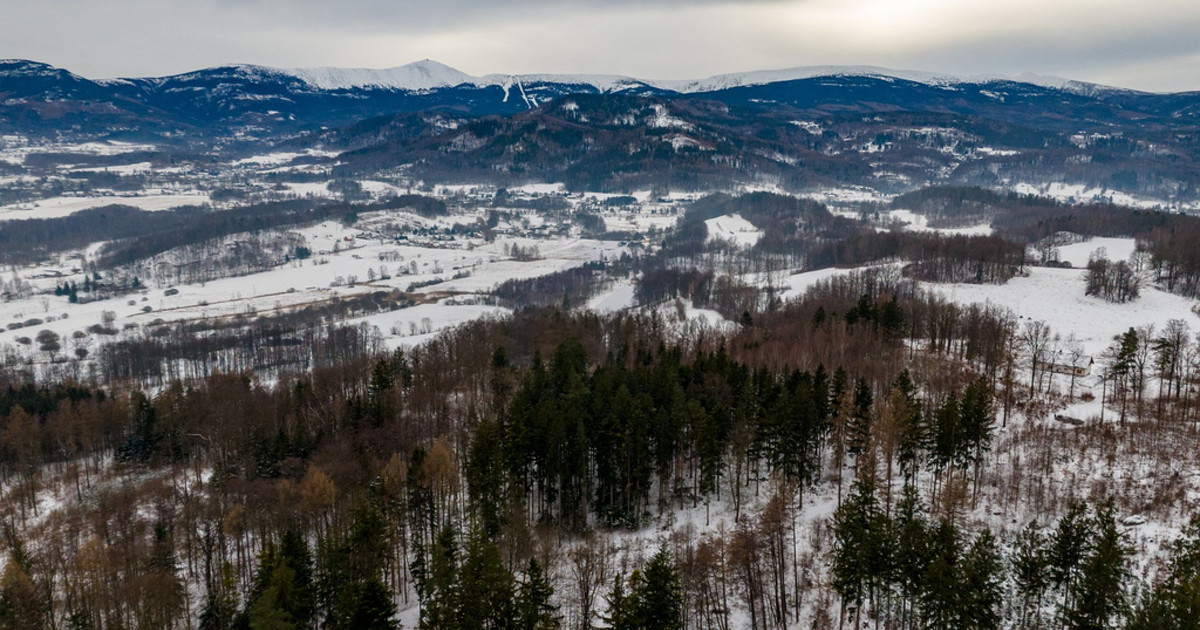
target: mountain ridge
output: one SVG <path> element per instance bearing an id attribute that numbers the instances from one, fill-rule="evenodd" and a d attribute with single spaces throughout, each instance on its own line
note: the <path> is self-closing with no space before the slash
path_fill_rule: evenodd
<path id="1" fill-rule="evenodd" d="M 513 82 L 590 85 L 603 93 L 637 85 L 686 94 L 704 93 L 732 88 L 825 77 L 884 77 L 937 86 L 1002 82 L 1022 83 L 1086 94 L 1111 91 L 1140 94 L 1185 94 L 1191 91 L 1151 92 L 1028 72 L 1012 75 L 994 74 L 968 75 L 867 65 L 813 65 L 718 74 L 696 79 L 650 79 L 615 73 L 493 73 L 473 75 L 432 59 L 425 59 L 398 66 L 379 68 L 323 66 L 286 68 L 257 64 L 226 64 L 166 75 L 101 79 L 87 79 L 103 85 L 143 81 L 164 82 L 171 79 L 195 76 L 225 69 L 243 69 L 270 75 L 295 77 L 316 89 L 333 90 L 368 88 L 416 91 L 471 85 L 480 88 L 498 86 Z M 42 62 L 19 59 L 0 59 L 0 65 L 21 63 L 70 72 Z"/>

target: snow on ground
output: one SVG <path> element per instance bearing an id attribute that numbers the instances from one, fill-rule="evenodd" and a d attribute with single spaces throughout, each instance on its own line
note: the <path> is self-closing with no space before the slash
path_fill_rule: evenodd
<path id="1" fill-rule="evenodd" d="M 727 241 L 741 247 L 752 247 L 763 237 L 763 232 L 737 213 L 718 217 L 705 221 L 709 241 Z"/>
<path id="2" fill-rule="evenodd" d="M 173 287 L 172 296 L 165 293 L 166 286 L 149 286 L 140 293 L 79 304 L 70 304 L 66 297 L 36 292 L 32 297 L 0 303 L 0 347 L 14 348 L 41 364 L 51 358 L 32 344 L 22 344 L 17 339 L 33 338 L 42 330 L 51 330 L 62 339 L 61 357 L 83 347 L 93 354 L 98 347 L 157 323 L 276 313 L 347 296 L 392 289 L 406 291 L 413 285 L 428 285 L 417 289 L 429 303 L 349 321 L 377 324 L 390 347 L 429 340 L 431 333 L 478 317 L 508 312 L 502 308 L 479 305 L 481 295 L 508 279 L 536 277 L 589 262 L 619 257 L 624 248 L 616 242 L 571 238 L 501 238 L 492 243 L 464 238 L 420 244 L 402 244 L 365 239 L 360 229 L 328 221 L 297 230 L 314 254 L 308 260 L 296 260 L 260 273 Z M 63 281 L 85 282 L 78 270 L 88 252 L 94 255 L 95 245 L 86 251 L 63 256 L 42 266 L 14 270 L 13 276 L 31 283 L 39 291 L 50 291 Z M 518 262 L 505 253 L 505 246 L 538 247 L 540 259 Z M 120 332 L 113 336 L 85 333 L 87 327 L 107 321 Z M 41 320 L 9 331 L 6 326 L 36 319 Z"/>
<path id="3" fill-rule="evenodd" d="M 1017 183 L 1010 188 L 1020 194 L 1044 196 L 1068 203 L 1111 203 L 1141 208 L 1195 209 L 1200 205 L 1194 202 L 1183 204 L 1157 199 L 1135 197 L 1126 193 L 1101 187 L 1092 187 L 1082 184 L 1071 184 L 1057 182 L 1053 183 L 1037 185 L 1026 183 Z"/>
<path id="4" fill-rule="evenodd" d="M 197 191 L 177 192 L 169 192 L 164 190 L 157 193 L 130 195 L 79 196 L 55 197 L 36 201 L 0 206 L 0 222 L 21 219 L 43 219 L 64 217 L 87 209 L 112 205 L 126 205 L 149 211 L 160 211 L 185 206 L 203 205 L 209 202 L 208 195 Z"/>
<path id="5" fill-rule="evenodd" d="M 635 294 L 636 288 L 632 281 L 625 281 L 593 297 L 587 304 L 587 309 L 597 313 L 606 314 L 621 311 L 636 306 Z"/>
<path id="6" fill-rule="evenodd" d="M 313 149 L 307 149 L 302 152 L 275 152 L 247 157 L 231 162 L 235 166 L 266 167 L 276 167 L 284 165 L 300 157 L 336 157 L 336 152 Z"/>
<path id="7" fill-rule="evenodd" d="M 1090 257 L 1098 250 L 1104 249 L 1107 258 L 1113 261 L 1122 260 L 1129 260 L 1136 248 L 1136 240 L 1128 238 L 1093 238 L 1089 240 L 1059 247 L 1059 261 L 1068 262 L 1075 267 L 1081 268 L 1086 267 Z"/>
<path id="8" fill-rule="evenodd" d="M 447 299 L 435 304 L 421 304 L 408 308 L 346 320 L 345 325 L 357 325 L 363 323 L 377 327 L 383 337 L 383 342 L 388 349 L 409 348 L 428 342 L 434 338 L 442 331 L 470 321 L 487 317 L 501 317 L 510 314 L 510 310 L 502 307 L 476 304 L 459 304 Z"/>
<path id="9" fill-rule="evenodd" d="M 888 212 L 884 221 L 885 226 L 897 221 L 903 224 L 903 228 L 908 231 L 933 232 L 949 235 L 963 235 L 972 236 L 976 235 L 989 236 L 994 232 L 989 224 L 983 224 L 959 228 L 937 228 L 929 227 L 929 222 L 926 216 L 918 214 L 906 209 L 898 209 Z M 883 230 L 890 229 L 887 227 L 881 227 L 877 229 Z"/>
<path id="10" fill-rule="evenodd" d="M 462 278 L 451 278 L 444 282 L 421 289 L 422 292 L 435 291 L 448 291 L 470 293 L 487 292 L 506 280 L 532 278 L 546 275 L 578 266 L 584 262 L 619 257 L 622 247 L 616 242 L 579 239 L 545 240 L 538 241 L 529 239 L 506 239 L 474 250 L 470 253 L 477 260 L 469 265 L 459 265 L 459 272 L 470 271 L 470 275 Z M 536 246 L 541 254 L 537 259 L 525 261 L 501 259 L 504 244 L 518 245 L 524 248 Z M 454 271 L 448 269 L 446 275 L 452 276 Z"/>
<path id="11" fill-rule="evenodd" d="M 847 186 L 813 191 L 802 193 L 799 196 L 827 203 L 887 202 L 891 200 L 892 196 L 867 187 L 855 186 Z"/>
<path id="12" fill-rule="evenodd" d="M 1143 286 L 1141 297 L 1133 302 L 1122 304 L 1111 303 L 1097 297 L 1085 295 L 1084 271 L 1079 269 L 1036 268 L 1030 268 L 1028 277 L 1016 277 L 1003 285 L 975 284 L 924 284 L 925 287 L 959 303 L 991 303 L 1009 308 L 1023 320 L 1042 320 L 1065 337 L 1073 331 L 1082 342 L 1088 354 L 1096 357 L 1111 343 L 1114 336 L 1135 327 L 1153 323 L 1160 331 L 1170 319 L 1182 319 L 1194 330 L 1200 330 L 1200 319 L 1194 311 L 1195 301 L 1148 286 Z"/>
<path id="13" fill-rule="evenodd" d="M 663 210 L 664 214 L 649 213 L 642 211 L 614 211 L 604 212 L 600 215 L 604 218 L 606 230 L 613 231 L 643 232 L 652 229 L 667 229 L 672 227 L 677 223 L 679 216 L 672 211 Z"/>
<path id="14" fill-rule="evenodd" d="M 157 148 L 153 145 L 113 141 L 103 141 L 80 143 L 33 143 L 20 136 L 4 136 L 0 141 L 0 160 L 11 161 L 18 163 L 23 163 L 28 155 L 38 153 L 63 153 L 94 156 L 112 156 L 135 152 L 153 151 Z"/>
<path id="15" fill-rule="evenodd" d="M 797 273 L 787 278 L 784 283 L 786 287 L 781 294 L 781 299 L 786 300 L 793 299 L 801 296 L 812 286 L 836 276 L 851 273 L 856 269 L 826 268 L 812 271 Z"/>
<path id="16" fill-rule="evenodd" d="M 93 167 L 76 167 L 63 169 L 73 173 L 107 173 L 123 175 L 131 175 L 144 173 L 154 170 L 152 162 L 139 162 L 131 164 Z"/>
<path id="17" fill-rule="evenodd" d="M 566 186 L 562 183 L 531 183 L 507 189 L 511 192 L 519 192 L 527 194 L 554 194 L 566 192 Z"/>

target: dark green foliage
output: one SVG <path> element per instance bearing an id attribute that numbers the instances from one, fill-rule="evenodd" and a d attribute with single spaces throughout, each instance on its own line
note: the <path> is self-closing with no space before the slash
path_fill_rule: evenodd
<path id="1" fill-rule="evenodd" d="M 549 602 L 553 593 L 553 589 L 536 560 L 531 558 L 518 587 L 515 603 L 516 630 L 555 630 L 561 626 L 556 615 L 557 608 Z"/>
<path id="2" fill-rule="evenodd" d="M 865 450 L 870 439 L 871 429 L 873 418 L 872 414 L 873 394 L 870 386 L 865 379 L 860 378 L 855 386 L 853 398 L 853 412 L 849 419 L 848 430 L 848 452 L 857 455 Z"/>
<path id="3" fill-rule="evenodd" d="M 1032 628 L 1040 624 L 1040 607 L 1044 596 L 1051 583 L 1049 553 L 1046 537 L 1034 522 L 1030 522 L 1018 536 L 1011 559 L 1013 580 L 1016 592 L 1020 599 L 1019 622 Z"/>
<path id="4" fill-rule="evenodd" d="M 1128 582 L 1131 576 L 1128 561 L 1131 554 L 1115 521 L 1114 510 L 1111 503 L 1104 503 L 1096 509 L 1093 528 L 1094 536 L 1089 545 L 1090 549 L 1080 566 L 1079 577 L 1074 584 L 1065 615 L 1066 627 L 1077 630 L 1099 630 L 1112 627 L 1121 620 L 1128 611 Z"/>
<path id="5" fill-rule="evenodd" d="M 960 585 L 961 596 L 965 600 L 960 605 L 962 613 L 959 628 L 966 630 L 990 630 L 1000 627 L 1002 607 L 1004 602 L 1003 575 L 1003 565 L 995 537 L 986 529 L 974 541 L 964 557 Z"/>
<path id="6" fill-rule="evenodd" d="M 1166 574 L 1143 598 L 1131 620 L 1129 630 L 1148 630 L 1160 628 L 1171 628 L 1175 630 L 1200 630 L 1200 515 L 1194 515 L 1180 539 L 1173 544 Z"/>
<path id="7" fill-rule="evenodd" d="M 209 585 L 207 596 L 199 620 L 199 630 L 233 630 L 238 627 L 239 616 L 236 583 L 233 566 L 228 563 L 224 563 L 221 568 L 220 579 Z"/>
<path id="8" fill-rule="evenodd" d="M 683 596 L 680 575 L 670 554 L 664 549 L 660 549 L 647 564 L 639 579 L 637 573 L 633 580 L 632 595 L 637 598 L 639 620 L 643 627 L 665 630 L 682 630 L 683 626 L 682 616 Z"/>
<path id="9" fill-rule="evenodd" d="M 297 532 L 288 529 L 277 544 L 267 542 L 260 556 L 259 567 L 246 604 L 244 615 L 250 628 L 307 628 L 313 623 L 315 610 L 312 558 L 307 544 Z"/>
<path id="10" fill-rule="evenodd" d="M 609 609 L 604 618 L 610 630 L 683 630 L 683 595 L 680 575 L 670 554 L 664 549 L 660 549 L 650 560 L 643 569 L 632 573 L 628 581 L 627 592 L 624 576 L 618 576 L 607 598 Z"/>
<path id="11" fill-rule="evenodd" d="M 325 626 L 332 630 L 350 630 L 360 627 L 369 627 L 376 629 L 393 628 L 395 609 L 390 593 L 381 583 L 382 563 L 385 556 L 385 524 L 378 508 L 370 498 L 362 498 L 351 512 L 351 523 L 348 532 L 342 537 L 328 536 L 320 542 L 316 587 L 318 605 L 324 612 Z M 359 627 L 358 623 L 370 623 Z"/>
<path id="12" fill-rule="evenodd" d="M 860 474 L 846 499 L 835 512 L 832 525 L 835 540 L 831 570 L 833 587 L 841 596 L 847 613 L 859 618 L 864 611 L 865 605 L 887 578 L 892 552 L 890 526 L 874 495 L 875 487 L 870 474 Z"/>
<path id="13" fill-rule="evenodd" d="M 1055 586 L 1064 590 L 1069 594 L 1074 591 L 1094 531 L 1091 520 L 1087 517 L 1085 505 L 1073 503 L 1059 522 L 1049 541 L 1048 556 L 1051 578 Z"/>
<path id="14" fill-rule="evenodd" d="M 468 542 L 467 553 L 459 569 L 457 613 L 459 628 L 464 629 L 497 630 L 508 628 L 515 616 L 514 601 L 514 580 L 512 574 L 503 565 L 499 549 L 495 544 L 477 533 L 472 535 Z"/>

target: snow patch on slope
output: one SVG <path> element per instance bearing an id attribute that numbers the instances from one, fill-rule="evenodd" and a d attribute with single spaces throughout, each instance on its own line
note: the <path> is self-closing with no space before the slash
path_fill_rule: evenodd
<path id="1" fill-rule="evenodd" d="M 479 85 L 479 79 L 436 61 L 425 60 L 397 67 L 386 69 L 362 69 L 325 67 L 285 70 L 290 74 L 299 78 L 315 88 L 325 90 L 368 88 L 393 89 L 419 91 L 458 86 L 464 84 Z"/>
<path id="2" fill-rule="evenodd" d="M 705 221 L 709 241 L 715 241 L 719 240 L 731 242 L 742 247 L 753 247 L 761 238 L 764 233 L 738 214 L 732 214 L 718 217 Z"/>

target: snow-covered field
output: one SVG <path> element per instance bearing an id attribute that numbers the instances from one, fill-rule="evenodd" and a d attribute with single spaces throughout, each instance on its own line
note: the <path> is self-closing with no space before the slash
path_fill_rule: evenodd
<path id="1" fill-rule="evenodd" d="M 209 204 L 208 194 L 196 191 L 182 191 L 178 192 L 160 191 L 156 193 L 122 194 L 55 197 L 36 201 L 0 206 L 0 222 L 21 219 L 44 219 L 64 217 L 87 209 L 112 205 L 126 205 L 149 211 L 160 211 L 185 206 L 195 206 Z"/>
<path id="2" fill-rule="evenodd" d="M 1194 330 L 1200 330 L 1200 319 L 1193 310 L 1195 301 L 1148 286 L 1143 288 L 1141 297 L 1130 303 L 1118 304 L 1085 294 L 1084 271 L 1077 269 L 1030 268 L 1028 277 L 1016 277 L 1004 285 L 954 284 L 928 285 L 951 300 L 962 303 L 990 303 L 1010 308 L 1020 319 L 1046 321 L 1055 331 L 1064 334 L 1075 333 L 1092 355 L 1098 353 L 1111 343 L 1114 336 L 1135 327 L 1154 323 L 1160 331 L 1170 319 L 1183 319 Z"/>
<path id="3" fill-rule="evenodd" d="M 1092 238 L 1092 239 L 1059 247 L 1059 260 L 1063 262 L 1069 262 L 1072 266 L 1080 268 L 1086 267 L 1089 260 L 1093 255 L 1102 251 L 1108 259 L 1113 261 L 1124 260 L 1128 261 L 1136 249 L 1136 243 L 1133 239 L 1123 238 Z"/>
<path id="4" fill-rule="evenodd" d="M 888 224 L 895 222 L 901 223 L 904 229 L 911 231 L 934 232 L 950 235 L 963 235 L 970 236 L 977 235 L 988 236 L 992 234 L 993 230 L 990 225 L 984 224 L 960 228 L 933 228 L 928 225 L 928 218 L 923 215 L 916 214 L 909 210 L 900 209 L 889 211 L 884 222 Z M 885 230 L 889 227 L 881 227 L 876 229 Z"/>
<path id="5" fill-rule="evenodd" d="M 17 349 L 40 363 L 51 359 L 34 344 L 19 343 L 18 339 L 35 337 L 42 330 L 54 331 L 62 340 L 62 355 L 70 356 L 77 347 L 94 352 L 99 345 L 140 333 L 142 327 L 245 315 L 265 315 L 281 313 L 338 298 L 386 290 L 406 291 L 416 284 L 415 294 L 426 301 L 413 307 L 346 321 L 376 325 L 390 347 L 418 343 L 440 330 L 479 317 L 504 313 L 506 309 L 478 304 L 493 288 L 507 280 L 537 277 L 590 262 L 619 257 L 625 248 L 616 242 L 565 237 L 543 238 L 500 238 L 491 243 L 469 238 L 426 244 L 409 244 L 365 239 L 359 229 L 330 221 L 297 230 L 314 253 L 308 260 L 295 260 L 264 272 L 172 287 L 150 286 L 135 294 L 72 305 L 65 296 L 53 296 L 53 288 L 69 280 L 81 286 L 85 277 L 76 271 L 80 259 L 65 257 L 46 265 L 14 271 L 13 276 L 31 284 L 36 290 L 30 297 L 0 303 L 0 345 Z M 516 260 L 505 250 L 514 246 L 537 249 L 539 255 L 533 260 Z M 103 322 L 122 332 L 104 337 L 86 332 L 87 328 Z M 39 319 L 38 323 L 6 331 L 5 325 Z M 411 224 L 438 223 L 407 214 Z"/>
<path id="6" fill-rule="evenodd" d="M 709 241 L 726 241 L 740 247 L 753 247 L 763 236 L 763 232 L 737 213 L 718 217 L 705 221 Z"/>
<path id="7" fill-rule="evenodd" d="M 1017 183 L 1011 186 L 1012 190 L 1020 194 L 1045 196 L 1071 204 L 1100 203 L 1110 203 L 1146 209 L 1158 208 L 1178 210 L 1197 209 L 1198 203 L 1182 203 L 1137 197 L 1124 192 L 1078 184 L 1055 183 L 1036 185 L 1025 183 Z"/>

